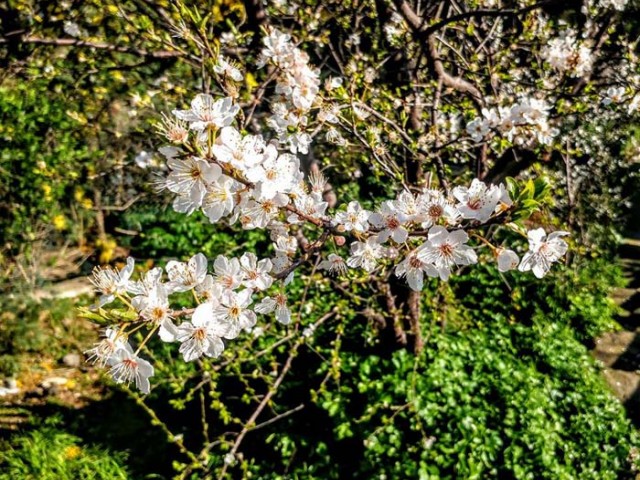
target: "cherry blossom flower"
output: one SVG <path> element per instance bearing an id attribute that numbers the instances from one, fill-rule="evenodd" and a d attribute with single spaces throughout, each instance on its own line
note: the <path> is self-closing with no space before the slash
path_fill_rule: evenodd
<path id="1" fill-rule="evenodd" d="M 404 227 L 407 217 L 398 209 L 393 201 L 384 201 L 378 211 L 372 214 L 369 218 L 369 222 L 378 228 L 382 229 L 378 236 L 378 241 L 382 243 L 386 242 L 391 237 L 396 243 L 403 243 L 408 237 L 408 232 Z"/>
<path id="2" fill-rule="evenodd" d="M 171 171 L 166 180 L 166 188 L 170 191 L 179 195 L 182 199 L 184 204 L 181 209 L 180 204 L 174 204 L 174 208 L 178 211 L 186 213 L 189 209 L 190 213 L 201 206 L 204 197 L 207 192 L 208 185 L 217 180 L 221 174 L 221 170 L 219 166 L 196 157 L 188 157 L 183 160 L 174 158 L 169 159 L 167 163 Z"/>
<path id="3" fill-rule="evenodd" d="M 278 294 L 273 297 L 265 297 L 259 304 L 254 307 L 255 312 L 263 314 L 267 314 L 275 311 L 277 321 L 287 326 L 291 321 L 291 312 L 287 305 L 287 297 L 282 294 Z"/>
<path id="4" fill-rule="evenodd" d="M 528 232 L 529 246 L 529 250 L 523 257 L 518 269 L 523 272 L 531 270 L 537 278 L 543 278 L 550 269 L 551 264 L 559 260 L 566 252 L 568 248 L 567 244 L 561 237 L 569 235 L 569 233 L 564 231 L 553 232 L 547 236 L 543 228 L 539 228 Z"/>
<path id="5" fill-rule="evenodd" d="M 502 196 L 502 192 L 500 188 L 494 185 L 489 186 L 475 178 L 469 188 L 459 186 L 454 188 L 453 193 L 454 197 L 459 201 L 457 207 L 463 218 L 470 219 L 474 219 L 482 223 L 486 222 L 494 212 Z"/>
<path id="6" fill-rule="evenodd" d="M 154 368 L 149 362 L 135 355 L 132 349 L 128 344 L 124 344 L 123 348 L 118 348 L 108 362 L 111 367 L 110 373 L 116 383 L 120 384 L 135 381 L 136 386 L 142 393 L 147 394 L 150 392 L 150 387 L 149 378 L 154 375 Z"/>
<path id="7" fill-rule="evenodd" d="M 420 248 L 410 253 L 396 266 L 395 273 L 398 277 L 405 277 L 406 275 L 407 282 L 414 291 L 420 291 L 423 289 L 424 273 L 431 277 L 436 277 L 439 275 L 438 271 L 434 265 L 423 261 L 419 256 Z"/>
<path id="8" fill-rule="evenodd" d="M 214 72 L 220 75 L 230 78 L 236 82 L 243 82 L 244 77 L 239 68 L 235 66 L 221 55 L 217 58 L 217 64 L 213 68 Z"/>
<path id="9" fill-rule="evenodd" d="M 98 303 L 101 307 L 115 299 L 116 295 L 120 295 L 125 293 L 129 287 L 129 281 L 134 269 L 134 258 L 128 257 L 126 261 L 126 265 L 123 269 L 119 271 L 110 267 L 100 268 L 102 267 L 96 267 L 93 272 L 93 277 L 92 282 L 98 291 L 102 293 Z"/>
<path id="10" fill-rule="evenodd" d="M 167 262 L 166 270 L 170 280 L 167 287 L 170 292 L 183 292 L 192 289 L 204 281 L 207 271 L 207 258 L 201 253 L 193 256 L 187 263 L 174 261 Z"/>
<path id="11" fill-rule="evenodd" d="M 263 151 L 266 146 L 261 136 L 247 135 L 243 137 L 234 127 L 229 126 L 222 129 L 215 144 L 211 147 L 211 151 L 218 161 L 222 163 L 228 163 L 235 167 L 243 171 L 254 167 L 263 161 Z"/>
<path id="12" fill-rule="evenodd" d="M 490 131 L 489 123 L 486 119 L 476 118 L 467 124 L 466 129 L 473 141 L 478 142 L 482 141 L 486 135 Z"/>
<path id="13" fill-rule="evenodd" d="M 239 106 L 234 104 L 231 98 L 227 97 L 216 100 L 210 95 L 206 94 L 199 94 L 191 101 L 191 108 L 188 110 L 174 110 L 172 113 L 179 119 L 190 123 L 189 128 L 198 132 L 202 132 L 210 128 L 220 128 L 231 125 L 235 116 L 239 110 Z"/>
<path id="14" fill-rule="evenodd" d="M 118 331 L 112 328 L 106 328 L 103 334 L 104 338 L 89 350 L 84 353 L 89 356 L 87 360 L 96 364 L 101 367 L 105 366 L 113 356 L 117 350 L 125 348 L 127 342 L 126 337 L 118 334 Z"/>
<path id="15" fill-rule="evenodd" d="M 383 253 L 383 249 L 378 242 L 377 237 L 373 236 L 368 238 L 365 242 L 353 242 L 351 245 L 351 255 L 347 260 L 347 265 L 353 268 L 362 268 L 368 272 L 372 272 L 376 267 L 378 259 L 382 257 Z"/>
<path id="16" fill-rule="evenodd" d="M 185 321 L 178 327 L 176 338 L 181 344 L 179 351 L 183 356 L 185 361 L 189 362 L 201 357 L 203 355 L 213 358 L 219 357 L 225 348 L 221 338 L 234 338 L 233 329 L 227 324 L 214 315 L 213 310 L 213 305 L 209 303 L 204 303 L 199 305 L 193 313 L 191 321 Z"/>
<path id="17" fill-rule="evenodd" d="M 369 227 L 368 220 L 371 214 L 372 213 L 362 208 L 359 202 L 355 201 L 352 201 L 348 203 L 346 211 L 337 213 L 335 217 L 335 224 L 343 226 L 345 231 L 357 231 L 355 232 L 363 233 L 367 231 Z"/>
<path id="18" fill-rule="evenodd" d="M 244 273 L 244 278 L 242 282 L 243 286 L 250 289 L 265 290 L 269 288 L 273 283 L 273 279 L 269 274 L 273 267 L 271 260 L 267 259 L 257 260 L 257 256 L 250 252 L 246 252 L 240 259 L 240 266 Z"/>
<path id="19" fill-rule="evenodd" d="M 234 195 L 238 188 L 238 182 L 225 175 L 221 175 L 216 181 L 211 183 L 206 186 L 206 192 L 202 201 L 202 210 L 211 223 L 215 223 L 225 216 L 230 214 L 233 210 L 235 206 Z"/>
<path id="20" fill-rule="evenodd" d="M 299 162 L 298 158 L 290 154 L 282 154 L 277 156 L 271 154 L 265 156 L 263 163 L 247 171 L 246 176 L 249 181 L 257 184 L 255 196 L 257 200 L 268 200 L 273 198 L 279 193 L 286 193 L 295 186 L 298 172 L 299 172 Z"/>
<path id="21" fill-rule="evenodd" d="M 289 198 L 286 194 L 276 193 L 272 198 L 263 199 L 259 201 L 249 200 L 244 208 L 245 217 L 248 222 L 242 226 L 246 229 L 251 228 L 264 228 L 278 215 L 280 207 L 283 207 L 289 203 Z"/>
<path id="22" fill-rule="evenodd" d="M 132 305 L 139 311 L 143 308 L 144 303 L 146 302 L 147 298 L 157 285 L 161 283 L 161 279 L 163 271 L 159 266 L 148 271 L 145 275 L 143 279 L 136 281 L 130 281 L 127 288 L 128 292 L 136 296 L 131 301 Z"/>
<path id="23" fill-rule="evenodd" d="M 418 197 L 418 206 L 419 212 L 415 217 L 415 221 L 421 222 L 422 228 L 428 228 L 439 223 L 443 220 L 450 225 L 456 225 L 461 215 L 458 209 L 445 197 L 443 193 L 437 190 L 427 190 Z"/>
<path id="24" fill-rule="evenodd" d="M 348 268 L 343 258 L 335 253 L 330 253 L 327 258 L 319 263 L 317 268 L 320 270 L 327 270 L 329 273 L 339 275 L 346 273 Z"/>
<path id="25" fill-rule="evenodd" d="M 141 303 L 141 308 L 140 315 L 145 320 L 151 322 L 159 327 L 158 333 L 161 339 L 166 342 L 171 342 L 175 340 L 176 328 L 172 321 L 171 315 L 172 311 L 169 304 L 167 289 L 162 284 L 158 284 L 151 290 Z"/>
<path id="26" fill-rule="evenodd" d="M 469 265 L 477 262 L 477 256 L 474 250 L 466 244 L 468 237 L 467 233 L 463 230 L 455 230 L 450 232 L 445 228 L 441 226 L 434 226 L 429 230 L 427 243 L 423 244 L 416 254 L 420 260 L 426 263 L 433 264 L 442 280 L 447 280 L 451 272 L 451 268 L 457 265 Z"/>
<path id="27" fill-rule="evenodd" d="M 503 272 L 509 271 L 515 269 L 518 265 L 520 261 L 519 257 L 513 250 L 507 249 L 500 249 L 497 257 L 498 271 Z"/>
<path id="28" fill-rule="evenodd" d="M 224 292 L 220 300 L 220 305 L 213 309 L 214 315 L 222 321 L 228 322 L 230 326 L 230 334 L 235 337 L 241 329 L 250 330 L 256 323 L 257 318 L 254 312 L 248 308 L 252 301 L 252 290 L 246 289 L 238 292 L 228 291 Z"/>
<path id="29" fill-rule="evenodd" d="M 214 281 L 213 275 L 207 274 L 202 282 L 195 287 L 195 292 L 204 303 L 208 303 L 214 306 L 218 306 L 221 296 L 225 289 L 222 285 Z"/>
<path id="30" fill-rule="evenodd" d="M 229 259 L 223 255 L 218 255 L 214 262 L 214 281 L 220 285 L 225 289 L 234 290 L 240 287 L 245 276 L 244 272 L 241 268 L 240 261 L 236 258 Z"/>

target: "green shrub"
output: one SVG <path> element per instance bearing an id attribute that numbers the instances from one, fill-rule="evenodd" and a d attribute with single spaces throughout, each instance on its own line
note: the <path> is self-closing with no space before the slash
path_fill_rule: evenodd
<path id="1" fill-rule="evenodd" d="M 122 452 L 115 453 L 90 445 L 83 445 L 80 438 L 68 434 L 52 425 L 48 425 L 29 433 L 15 436 L 8 441 L 0 453 L 0 480 L 113 480 L 130 478 L 124 465 L 126 458 Z"/>

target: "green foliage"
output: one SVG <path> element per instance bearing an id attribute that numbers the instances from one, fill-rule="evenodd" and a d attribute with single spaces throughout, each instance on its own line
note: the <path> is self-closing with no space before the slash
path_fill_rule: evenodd
<path id="1" fill-rule="evenodd" d="M 28 433 L 14 436 L 5 444 L 0 452 L 0 480 L 113 480 L 130 478 L 124 465 L 126 457 L 122 452 L 115 453 L 90 445 L 84 445 L 80 438 L 63 432 L 56 427 L 56 421 L 48 421 L 48 425 Z"/>
<path id="2" fill-rule="evenodd" d="M 617 325 L 613 318 L 618 312 L 618 308 L 609 296 L 613 288 L 623 286 L 625 281 L 620 267 L 605 258 L 599 258 L 588 261 L 579 259 L 570 267 L 558 266 L 553 275 L 540 280 L 529 275 L 511 274 L 506 277 L 499 275 L 494 266 L 482 266 L 469 273 L 450 279 L 461 306 L 474 314 L 476 324 L 493 326 L 498 326 L 502 323 L 523 323 L 529 326 L 534 318 L 540 317 L 547 318 L 549 322 L 571 328 L 577 339 L 584 343 L 607 331 L 617 330 Z"/>
<path id="3" fill-rule="evenodd" d="M 12 376 L 18 373 L 21 357 L 31 357 L 30 369 L 36 368 L 33 361 L 38 356 L 44 355 L 58 359 L 71 350 L 77 349 L 78 342 L 88 342 L 90 337 L 85 326 L 80 325 L 76 318 L 70 318 L 69 314 L 74 312 L 74 308 L 77 303 L 70 299 L 38 302 L 33 299 L 25 298 L 10 298 L 4 295 L 0 300 L 0 376 Z M 59 340 L 52 343 L 50 335 L 55 335 Z"/>
<path id="4" fill-rule="evenodd" d="M 187 258 L 198 252 L 202 252 L 210 258 L 215 258 L 217 254 L 233 255 L 237 252 L 256 249 L 256 245 L 262 245 L 265 249 L 268 244 L 263 233 L 258 231 L 248 231 L 237 228 L 222 228 L 218 225 L 214 226 L 199 212 L 189 216 L 175 212 L 168 205 L 166 208 L 152 205 L 132 209 L 124 213 L 121 224 L 124 228 L 141 232 L 130 239 L 123 239 L 122 243 L 131 248 L 132 255 L 155 259 L 166 258 Z"/>
<path id="5" fill-rule="evenodd" d="M 312 397 L 314 403 L 294 420 L 272 429 L 265 439 L 274 463 L 266 462 L 264 450 L 249 469 L 259 478 L 417 478 L 622 479 L 632 468 L 627 457 L 640 445 L 640 441 L 618 401 L 613 398 L 582 341 L 613 325 L 614 306 L 606 296 L 610 283 L 620 282 L 620 271 L 597 260 L 573 271 L 568 269 L 536 291 L 529 281 L 518 282 L 513 288 L 511 301 L 504 302 L 506 286 L 493 269 L 474 279 L 480 284 L 477 291 L 463 289 L 464 277 L 452 289 L 466 298 L 452 301 L 454 308 L 466 310 L 459 315 L 470 320 L 462 330 L 460 324 L 436 325 L 425 318 L 424 332 L 429 340 L 420 356 L 401 349 L 388 353 L 375 346 L 352 345 L 356 337 L 363 338 L 362 328 L 347 326 L 342 347 L 321 348 L 322 338 L 314 346 L 326 360 L 318 365 L 318 378 L 333 378 Z M 303 399 L 283 397 L 288 409 Z M 331 373 L 334 363 L 327 359 L 335 357 L 340 366 L 338 374 Z M 593 279 L 595 271 L 603 273 L 597 281 Z"/>
<path id="6" fill-rule="evenodd" d="M 29 83 L 20 82 L 0 87 L 0 116 L 11 120 L 0 125 L 0 169 L 3 173 L 0 179 L 0 233 L 0 242 L 33 241 L 45 225 L 61 231 L 70 228 L 70 199 L 74 198 L 74 188 L 83 175 L 83 165 L 91 156 L 86 141 L 74 128 L 74 121 L 65 113 L 70 106 L 62 99 L 53 99 L 40 93 L 47 88 L 47 81 L 35 80 Z"/>

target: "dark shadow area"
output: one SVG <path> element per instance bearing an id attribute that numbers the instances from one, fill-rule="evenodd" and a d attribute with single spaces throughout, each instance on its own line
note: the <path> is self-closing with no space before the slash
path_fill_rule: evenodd
<path id="1" fill-rule="evenodd" d="M 610 367 L 617 370 L 631 371 L 629 372 L 640 370 L 640 335 L 636 335 L 631 343 L 624 352 Z"/>
<path id="2" fill-rule="evenodd" d="M 624 404 L 625 409 L 628 417 L 636 428 L 640 428 L 640 389 L 636 389 L 636 390 L 633 394 Z"/>

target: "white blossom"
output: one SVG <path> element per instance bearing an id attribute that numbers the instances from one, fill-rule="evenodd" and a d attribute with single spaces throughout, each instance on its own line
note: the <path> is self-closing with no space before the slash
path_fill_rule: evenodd
<path id="1" fill-rule="evenodd" d="M 191 321 L 185 321 L 178 327 L 176 337 L 181 344 L 179 351 L 183 356 L 186 362 L 192 361 L 204 355 L 213 358 L 217 357 L 224 351 L 224 344 L 221 338 L 234 338 L 234 336 L 229 334 L 234 331 L 229 325 L 215 316 L 213 310 L 214 306 L 209 303 L 204 303 L 199 305 L 193 313 Z"/>
<path id="2" fill-rule="evenodd" d="M 335 217 L 335 224 L 343 226 L 345 231 L 355 231 L 359 233 L 363 233 L 367 231 L 369 227 L 368 220 L 371 214 L 372 213 L 362 208 L 359 202 L 355 201 L 352 201 L 348 203 L 346 211 L 337 213 Z"/>
<path id="3" fill-rule="evenodd" d="M 500 272 L 504 272 L 512 270 L 517 267 L 520 261 L 519 257 L 513 250 L 507 249 L 500 249 L 497 258 L 498 269 Z"/>
<path id="4" fill-rule="evenodd" d="M 258 304 L 254 308 L 255 312 L 263 314 L 267 314 L 275 311 L 276 315 L 276 320 L 284 325 L 288 325 L 291 321 L 291 312 L 287 305 L 287 297 L 281 293 L 271 297 L 266 297 Z"/>
<path id="5" fill-rule="evenodd" d="M 383 248 L 378 244 L 377 237 L 373 236 L 368 238 L 364 243 L 359 241 L 351 243 L 351 255 L 347 260 L 347 265 L 353 268 L 362 268 L 368 272 L 372 272 L 376 266 L 379 258 L 381 258 L 383 254 Z"/>
<path id="6" fill-rule="evenodd" d="M 173 113 L 178 119 L 189 122 L 189 128 L 198 132 L 203 132 L 210 128 L 220 128 L 231 125 L 235 116 L 239 110 L 239 106 L 235 105 L 230 97 L 227 97 L 216 100 L 209 94 L 198 94 L 191 103 L 191 108 L 188 110 L 174 110 Z"/>
<path id="7" fill-rule="evenodd" d="M 426 263 L 431 264 L 437 269 L 439 275 L 442 280 L 447 280 L 451 272 L 451 268 L 457 265 L 469 265 L 477 262 L 477 256 L 474 250 L 466 244 L 468 237 L 467 233 L 463 230 L 455 230 L 450 232 L 445 228 L 441 226 L 434 226 L 429 230 L 427 242 L 421 246 L 416 255 L 422 261 Z"/>
<path id="8" fill-rule="evenodd" d="M 128 344 L 124 344 L 123 348 L 117 349 L 108 361 L 110 367 L 110 373 L 116 383 L 130 383 L 135 380 L 136 387 L 144 394 L 148 394 L 150 390 L 149 378 L 154 375 L 154 368 L 149 362 L 137 356 Z"/>
<path id="9" fill-rule="evenodd" d="M 503 193 L 500 188 L 494 185 L 489 186 L 475 178 L 469 188 L 459 186 L 454 188 L 453 193 L 454 197 L 460 202 L 456 206 L 464 219 L 474 219 L 483 223 L 487 221 L 494 212 L 501 198 Z"/>
<path id="10" fill-rule="evenodd" d="M 169 292 L 182 292 L 192 289 L 204 281 L 206 275 L 208 262 L 205 256 L 201 253 L 193 256 L 187 263 L 175 261 L 168 261 L 166 269 L 170 281 L 167 285 Z"/>
<path id="11" fill-rule="evenodd" d="M 543 278 L 550 269 L 551 264 L 559 260 L 566 252 L 568 248 L 567 244 L 561 237 L 569 235 L 569 233 L 564 231 L 553 232 L 547 236 L 543 228 L 539 228 L 528 232 L 529 246 L 529 250 L 523 257 L 518 268 L 521 272 L 532 270 L 534 274 L 538 278 Z"/>
<path id="12" fill-rule="evenodd" d="M 126 266 L 121 270 L 117 270 L 110 267 L 100 268 L 102 267 L 96 267 L 93 272 L 93 277 L 92 282 L 98 291 L 102 294 L 99 300 L 99 305 L 102 306 L 113 301 L 117 295 L 122 295 L 129 289 L 129 281 L 134 269 L 134 258 L 128 257 L 126 261 Z"/>

